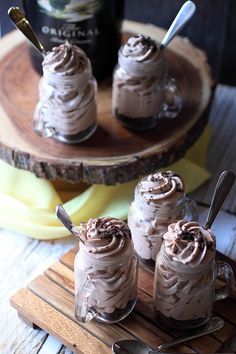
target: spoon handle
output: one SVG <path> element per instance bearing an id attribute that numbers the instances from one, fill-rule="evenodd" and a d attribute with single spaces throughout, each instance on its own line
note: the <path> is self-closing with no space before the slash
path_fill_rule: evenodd
<path id="1" fill-rule="evenodd" d="M 175 340 L 168 343 L 164 343 L 164 344 L 159 346 L 156 350 L 151 351 L 150 354 L 157 354 L 162 350 L 180 343 L 199 337 L 203 335 L 206 335 L 215 331 L 219 330 L 223 327 L 224 323 L 224 322 L 221 318 L 214 316 L 213 316 L 209 322 L 200 329 L 193 330 L 192 332 L 188 333 L 185 335 L 180 337 Z"/>
<path id="2" fill-rule="evenodd" d="M 75 226 L 72 222 L 65 210 L 62 206 L 62 205 L 58 204 L 56 208 L 56 214 L 58 218 L 67 229 L 68 229 L 71 233 L 74 226 Z"/>
<path id="3" fill-rule="evenodd" d="M 173 38 L 176 34 L 178 34 L 185 25 L 191 18 L 195 12 L 196 8 L 196 6 L 192 1 L 188 1 L 183 4 L 183 5 L 179 11 L 172 24 L 163 39 L 161 45 L 161 49 L 165 48 Z"/>
<path id="4" fill-rule="evenodd" d="M 235 174 L 231 171 L 224 171 L 220 176 L 217 183 L 213 196 L 205 225 L 205 229 L 209 229 L 214 221 L 222 205 L 232 186 L 234 182 L 235 178 Z"/>
<path id="5" fill-rule="evenodd" d="M 20 30 L 30 42 L 36 48 L 40 54 L 44 56 L 45 52 L 45 50 L 43 46 L 38 39 L 31 26 L 24 14 L 20 9 L 19 7 L 10 7 L 8 11 L 9 18 L 10 18 L 12 22 L 16 27 L 16 28 Z"/>
<path id="6" fill-rule="evenodd" d="M 78 229 L 73 223 L 69 216 L 65 210 L 62 205 L 58 204 L 56 208 L 56 213 L 57 217 L 61 222 L 67 229 L 68 231 L 74 235 L 77 239 L 83 243 L 85 242 L 83 241 L 85 240 L 81 239 L 80 234 Z"/>

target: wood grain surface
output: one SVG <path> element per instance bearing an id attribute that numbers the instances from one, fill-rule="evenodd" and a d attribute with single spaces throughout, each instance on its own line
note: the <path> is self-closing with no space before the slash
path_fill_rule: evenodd
<path id="1" fill-rule="evenodd" d="M 94 183 L 113 184 L 125 182 L 146 174 L 157 168 L 168 165 L 183 155 L 186 150 L 200 135 L 206 123 L 212 95 L 212 81 L 208 64 L 204 53 L 197 49 L 189 42 L 178 37 L 174 40 L 166 54 L 170 75 L 177 79 L 183 99 L 183 109 L 180 115 L 174 120 L 163 120 L 153 129 L 147 132 L 138 133 L 130 131 L 119 124 L 111 115 L 111 82 L 107 81 L 100 84 L 98 92 L 98 120 L 99 126 L 96 132 L 89 140 L 78 145 L 66 145 L 53 140 L 39 137 L 32 129 L 32 119 L 34 110 L 38 97 L 38 87 L 39 77 L 30 65 L 26 44 L 19 33 L 13 32 L 3 38 L 0 42 L 1 53 L 0 58 L 0 112 L 2 127 L 0 134 L 0 157 L 16 167 L 32 171 L 39 177 L 49 179 L 61 179 L 73 182 L 83 180 L 88 183 Z M 159 40 L 163 37 L 164 31 L 156 27 L 132 22 L 124 22 L 125 31 L 143 33 Z"/>
<path id="2" fill-rule="evenodd" d="M 60 258 L 60 262 L 56 262 L 43 273 L 35 278 L 28 284 L 26 289 L 22 289 L 11 298 L 11 303 L 16 309 L 20 315 L 27 319 L 28 323 L 35 324 L 58 339 L 75 353 L 86 354 L 91 354 L 97 351 L 99 353 L 110 353 L 113 342 L 123 339 L 127 339 L 138 338 L 147 343 L 153 348 L 182 334 L 183 331 L 163 328 L 159 323 L 155 313 L 152 300 L 153 284 L 153 272 L 141 266 L 139 267 L 138 286 L 138 300 L 135 308 L 132 314 L 118 324 L 107 325 L 99 324 L 93 321 L 86 323 L 77 322 L 74 316 L 74 281 L 73 266 L 76 250 L 72 249 Z M 231 298 L 215 303 L 214 312 L 225 320 L 225 325 L 220 331 L 204 337 L 204 341 L 200 338 L 188 342 L 184 345 L 179 345 L 174 348 L 177 353 L 194 353 L 198 352 L 213 353 L 229 338 L 234 334 L 236 336 L 236 302 Z"/>

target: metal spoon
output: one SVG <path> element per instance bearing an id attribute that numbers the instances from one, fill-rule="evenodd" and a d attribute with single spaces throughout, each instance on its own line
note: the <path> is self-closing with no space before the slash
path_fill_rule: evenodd
<path id="1" fill-rule="evenodd" d="M 163 39 L 160 48 L 161 50 L 165 48 L 174 37 L 178 34 L 191 18 L 194 14 L 196 10 L 196 6 L 193 1 L 188 1 L 183 4 L 183 5 L 176 16 L 169 29 Z"/>
<path id="2" fill-rule="evenodd" d="M 222 205 L 232 186 L 234 182 L 235 178 L 235 174 L 231 171 L 226 170 L 221 174 L 219 178 L 216 186 L 214 192 L 209 210 L 205 225 L 205 229 L 209 229 L 213 223 Z"/>
<path id="3" fill-rule="evenodd" d="M 142 342 L 138 340 L 122 340 L 117 342 L 113 344 L 112 349 L 115 354 L 157 354 L 162 350 L 180 343 L 205 335 L 221 329 L 224 325 L 224 321 L 219 317 L 213 316 L 208 322 L 207 324 L 200 328 L 192 331 L 186 335 L 180 337 L 168 343 L 163 344 L 157 347 L 156 349 L 152 350 L 149 346 Z"/>
<path id="4" fill-rule="evenodd" d="M 81 239 L 77 226 L 73 224 L 73 223 L 69 216 L 66 212 L 64 208 L 59 203 L 56 208 L 56 214 L 58 218 L 62 223 L 68 230 L 70 232 L 80 241 L 83 243 L 84 243 L 84 240 Z"/>
<path id="5" fill-rule="evenodd" d="M 19 7 L 12 7 L 8 9 L 8 14 L 12 22 L 16 27 L 16 28 L 20 30 L 29 41 L 37 50 L 43 57 L 45 54 L 45 50 L 43 46 L 37 37 L 35 33 L 30 24 L 26 18 L 25 15 Z"/>

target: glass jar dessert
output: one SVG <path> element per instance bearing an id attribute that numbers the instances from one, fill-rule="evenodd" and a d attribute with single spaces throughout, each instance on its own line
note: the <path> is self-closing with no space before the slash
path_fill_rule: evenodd
<path id="1" fill-rule="evenodd" d="M 154 280 L 154 305 L 157 312 L 158 318 L 164 325 L 177 328 L 192 328 L 200 326 L 207 322 L 211 316 L 213 307 L 213 302 L 218 299 L 222 299 L 228 296 L 228 289 L 234 285 L 234 277 L 232 268 L 227 263 L 221 262 L 215 262 L 215 247 L 216 249 L 215 237 L 211 230 L 202 228 L 197 222 L 187 222 L 182 220 L 168 226 L 168 230 L 163 237 L 164 240 L 160 251 L 157 257 Z M 217 274 L 224 275 L 227 284 L 225 290 L 215 291 Z"/>
<path id="2" fill-rule="evenodd" d="M 82 241 L 80 244 L 80 249 L 75 259 L 74 267 L 75 277 L 75 316 L 77 320 L 84 322 L 93 319 L 99 322 L 106 323 L 112 323 L 120 321 L 124 318 L 131 312 L 135 305 L 137 296 L 137 259 L 134 254 L 133 245 L 129 228 L 126 223 L 118 219 L 109 217 L 90 219 L 87 224 L 82 224 L 79 234 Z"/>
<path id="3" fill-rule="evenodd" d="M 137 130 L 145 130 L 154 127 L 161 118 L 175 118 L 181 110 L 182 104 L 182 100 L 178 88 L 173 79 L 169 79 L 166 63 L 164 55 L 164 50 L 161 50 L 159 45 L 150 38 L 142 35 L 137 35 L 130 38 L 121 48 L 118 55 L 118 64 L 114 71 L 113 80 L 112 106 L 113 114 L 122 124 L 129 128 Z"/>
<path id="4" fill-rule="evenodd" d="M 184 183 L 181 177 L 173 171 L 154 173 L 143 178 L 138 184 L 135 190 L 134 199 L 131 204 L 128 214 L 128 224 L 131 230 L 132 237 L 134 244 L 135 251 L 141 262 L 150 267 L 154 268 L 157 254 L 161 247 L 163 234 L 167 231 L 168 225 L 183 218 L 190 220 L 197 218 L 197 212 L 196 203 L 185 197 Z"/>
<path id="5" fill-rule="evenodd" d="M 55 47 L 45 55 L 43 63 L 43 77 L 40 81 L 39 88 L 39 101 L 35 109 L 33 127 L 38 134 L 44 137 L 51 137 L 62 142 L 71 144 L 81 142 L 87 139 L 93 134 L 97 127 L 96 118 L 97 113 L 96 102 L 96 93 L 97 87 L 96 80 L 92 77 L 91 65 L 90 61 L 84 52 L 78 47 L 67 42 L 59 46 Z"/>

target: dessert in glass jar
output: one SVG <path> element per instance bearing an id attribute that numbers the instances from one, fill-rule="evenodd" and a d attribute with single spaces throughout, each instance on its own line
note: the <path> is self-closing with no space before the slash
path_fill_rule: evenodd
<path id="1" fill-rule="evenodd" d="M 157 254 L 161 248 L 163 234 L 167 231 L 168 225 L 183 218 L 192 219 L 197 217 L 197 212 L 196 203 L 186 198 L 183 179 L 176 173 L 172 171 L 166 171 L 152 174 L 145 177 L 139 182 L 135 190 L 134 199 L 131 204 L 128 215 L 128 224 L 131 230 L 132 237 L 136 254 L 139 256 L 140 261 L 150 267 L 154 268 Z"/>
<path id="2" fill-rule="evenodd" d="M 92 75 L 91 63 L 85 53 L 78 47 L 67 42 L 54 48 L 45 55 L 43 62 L 43 77 L 40 82 L 39 87 L 39 101 L 35 109 L 33 127 L 38 134 L 44 137 L 51 137 L 62 142 L 71 144 L 78 143 L 87 139 L 93 134 L 97 126 L 96 118 L 97 114 L 96 97 L 97 84 Z"/>
<path id="3" fill-rule="evenodd" d="M 165 59 L 164 52 L 157 43 L 150 38 L 142 35 L 137 35 L 130 38 L 121 48 L 118 55 L 118 64 L 114 71 L 113 80 L 112 105 L 113 115 L 124 125 L 129 128 L 137 130 L 146 130 L 155 126 L 161 118 L 175 118 L 181 110 L 182 104 L 182 100 L 177 86 L 174 80 L 169 78 Z"/>
<path id="4" fill-rule="evenodd" d="M 182 220 L 168 226 L 168 230 L 163 237 L 164 240 L 160 251 L 157 256 L 154 280 L 154 305 L 158 316 L 158 320 L 167 326 L 179 328 L 192 328 L 200 326 L 207 322 L 211 316 L 213 308 L 213 304 L 215 300 L 224 298 L 228 296 L 228 289 L 234 285 L 234 277 L 232 268 L 227 263 L 221 262 L 215 262 L 215 254 L 216 244 L 215 237 L 210 229 L 205 229 L 196 222 L 187 222 Z M 216 277 L 220 274 L 225 277 L 227 285 L 225 289 L 215 290 Z"/>
<path id="5" fill-rule="evenodd" d="M 133 244 L 130 231 L 128 225 L 124 222 L 118 219 L 110 217 L 104 217 L 102 218 L 91 219 L 86 223 L 82 224 L 79 233 L 80 241 L 80 249 L 76 256 L 74 265 L 75 281 L 75 317 L 80 321 L 84 322 L 93 319 L 99 322 L 106 323 L 118 322 L 124 318 L 131 312 L 135 305 L 137 296 L 137 259 L 134 253 Z"/>

